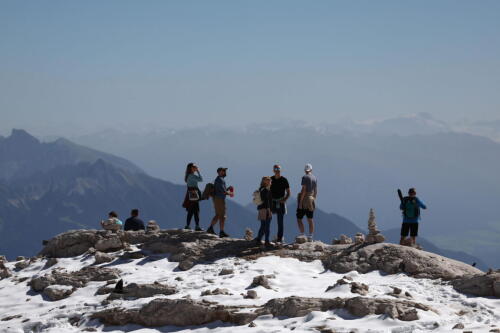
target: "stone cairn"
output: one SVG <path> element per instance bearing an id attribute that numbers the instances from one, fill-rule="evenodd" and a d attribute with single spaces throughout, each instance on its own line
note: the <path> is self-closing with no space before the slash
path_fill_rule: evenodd
<path id="1" fill-rule="evenodd" d="M 374 210 L 370 208 L 368 223 L 368 228 L 369 232 L 365 240 L 366 243 L 372 244 L 377 243 L 381 243 L 385 241 L 385 237 L 381 234 L 377 227 Z"/>
<path id="2" fill-rule="evenodd" d="M 247 241 L 250 241 L 254 239 L 253 232 L 250 228 L 246 228 L 245 231 L 244 239 Z"/>
<path id="3" fill-rule="evenodd" d="M 147 225 L 146 230 L 147 233 L 151 233 L 160 231 L 160 228 L 158 224 L 155 220 L 150 220 Z"/>

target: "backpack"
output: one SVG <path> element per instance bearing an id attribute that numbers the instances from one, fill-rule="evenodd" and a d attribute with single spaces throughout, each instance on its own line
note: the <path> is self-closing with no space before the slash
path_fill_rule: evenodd
<path id="1" fill-rule="evenodd" d="M 258 206 L 262 205 L 263 203 L 260 193 L 261 193 L 260 190 L 257 190 L 253 192 L 253 200 L 252 200 L 255 205 Z"/>
<path id="2" fill-rule="evenodd" d="M 405 197 L 403 200 L 403 215 L 407 218 L 413 219 L 414 218 L 418 218 L 420 215 L 420 208 L 418 202 L 416 198 Z"/>
<path id="3" fill-rule="evenodd" d="M 214 196 L 215 192 L 215 187 L 213 183 L 207 183 L 202 194 L 201 200 L 207 200 L 211 197 Z"/>

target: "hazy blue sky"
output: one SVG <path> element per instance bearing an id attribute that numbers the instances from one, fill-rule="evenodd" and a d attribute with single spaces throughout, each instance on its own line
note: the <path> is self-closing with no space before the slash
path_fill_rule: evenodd
<path id="1" fill-rule="evenodd" d="M 126 128 L 135 126 L 170 127 L 220 124 L 233 125 L 286 118 L 320 122 L 329 122 L 348 117 L 355 119 L 383 118 L 424 111 L 442 119 L 500 119 L 500 1 L 433 1 L 237 1 L 65 1 L 12 1 L 0 0 L 0 132 L 15 126 L 47 132 L 65 127 L 69 132 L 118 126 Z"/>

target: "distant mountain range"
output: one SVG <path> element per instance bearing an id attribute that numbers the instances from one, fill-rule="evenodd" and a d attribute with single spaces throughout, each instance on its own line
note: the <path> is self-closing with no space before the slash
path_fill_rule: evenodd
<path id="1" fill-rule="evenodd" d="M 76 138 L 77 142 L 122 156 L 136 163 L 151 175 L 174 182 L 181 182 L 186 163 L 193 161 L 198 163 L 206 176 L 214 176 L 218 165 L 229 166 L 228 181 L 236 186 L 237 194 L 235 200 L 244 205 L 251 201 L 250 195 L 257 186 L 261 176 L 271 174 L 273 163 L 282 163 L 284 175 L 290 180 L 294 194 L 298 192 L 304 164 L 310 161 L 319 180 L 318 207 L 328 212 L 336 212 L 363 228 L 369 208 L 375 208 L 381 228 L 391 229 L 399 225 L 401 218 L 396 190 L 416 187 L 420 197 L 430 208 L 422 214 L 421 235 L 441 247 L 470 253 L 494 267 L 500 267 L 500 241 L 500 217 L 496 211 L 500 194 L 500 144 L 488 138 L 455 131 L 455 127 L 437 120 L 426 114 L 421 114 L 363 124 L 354 124 L 352 130 L 345 126 L 338 128 L 329 125 L 315 126 L 287 122 L 250 126 L 243 129 L 217 128 L 198 128 L 124 136 L 117 131 L 109 131 L 89 136 Z"/>
<path id="2" fill-rule="evenodd" d="M 185 211 L 181 206 L 185 193 L 185 186 L 178 185 L 149 176 L 133 164 L 123 159 L 77 145 L 63 139 L 58 140 L 53 143 L 41 143 L 25 131 L 15 130 L 10 137 L 0 139 L 0 150 L 1 154 L 0 173 L 4 176 L 0 183 L 0 253 L 11 257 L 15 255 L 34 255 L 39 251 L 43 240 L 51 237 L 55 234 L 71 229 L 88 228 L 99 228 L 99 221 L 104 218 L 110 210 L 116 210 L 124 221 L 131 208 L 139 208 L 145 221 L 155 219 L 162 228 L 179 228 L 185 225 Z M 242 237 L 247 226 L 256 231 L 259 225 L 255 213 L 229 199 L 227 230 L 231 235 Z M 320 216 L 329 222 L 318 226 L 318 238 L 329 242 L 333 236 L 343 233 L 352 235 L 360 229 L 352 223 L 338 215 L 319 212 Z M 201 202 L 202 227 L 206 228 L 213 214 L 211 202 Z M 286 236 L 290 241 L 296 234 L 296 226 L 291 213 L 287 219 Z"/>

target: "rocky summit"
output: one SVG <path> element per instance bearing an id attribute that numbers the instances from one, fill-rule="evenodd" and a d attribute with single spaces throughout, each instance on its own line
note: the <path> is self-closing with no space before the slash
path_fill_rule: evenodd
<path id="1" fill-rule="evenodd" d="M 492 270 L 486 273 L 464 263 L 414 248 L 384 242 L 374 226 L 368 238 L 354 242 L 338 242 L 334 245 L 303 241 L 271 247 L 259 247 L 249 236 L 245 239 L 222 238 L 202 232 L 150 228 L 146 231 L 132 232 L 96 230 L 74 230 L 56 236 L 45 242 L 38 256 L 9 262 L 0 255 L 0 332 L 46 332 L 121 331 L 148 332 L 152 329 L 181 332 L 202 332 L 208 327 L 214 332 L 290 332 L 385 331 L 400 332 L 425 331 L 439 332 L 461 327 L 466 331 L 488 331 L 497 329 L 500 321 L 500 272 Z"/>

